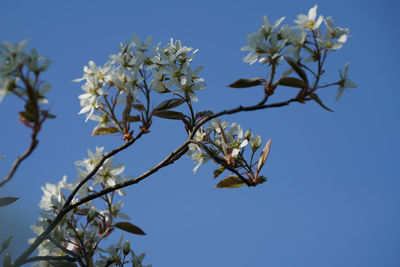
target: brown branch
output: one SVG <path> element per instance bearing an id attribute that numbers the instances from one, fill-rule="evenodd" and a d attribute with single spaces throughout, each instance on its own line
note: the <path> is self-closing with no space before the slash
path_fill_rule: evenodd
<path id="1" fill-rule="evenodd" d="M 98 171 L 106 159 L 116 154 L 132 145 L 137 139 L 141 137 L 144 132 L 142 131 L 136 136 L 120 147 L 110 152 L 103 157 L 96 166 L 78 185 L 71 194 L 57 216 L 42 234 L 38 236 L 35 240 L 15 261 L 12 266 L 19 266 L 25 263 L 27 258 L 48 236 L 66 214 L 71 210 L 87 202 L 100 197 L 106 194 L 131 185 L 138 183 L 159 170 L 160 169 L 171 164 L 184 155 L 183 150 L 187 151 L 187 147 L 198 129 L 204 124 L 212 119 L 225 115 L 236 114 L 234 113 L 249 111 L 280 107 L 288 105 L 292 102 L 296 102 L 297 98 L 293 98 L 286 101 L 267 105 L 265 104 L 259 104 L 246 107 L 240 106 L 236 108 L 219 112 L 209 116 L 199 121 L 185 142 L 172 152 L 163 160 L 149 170 L 131 180 L 120 183 L 83 198 L 72 204 L 71 203 L 78 190 Z"/>
<path id="2" fill-rule="evenodd" d="M 9 172 L 3 179 L 0 183 L 0 187 L 1 187 L 6 183 L 11 180 L 17 169 L 22 162 L 24 160 L 31 154 L 36 147 L 38 143 L 38 141 L 36 138 L 37 133 L 33 133 L 31 137 L 31 141 L 30 145 L 26 151 L 22 155 L 17 157 L 14 162 Z"/>
<path id="3" fill-rule="evenodd" d="M 63 261 L 74 262 L 78 259 L 67 256 L 37 256 L 35 257 L 27 258 L 25 261 L 25 263 L 39 261 Z"/>
<path id="4" fill-rule="evenodd" d="M 31 245 L 17 258 L 13 264 L 13 266 L 19 266 L 25 263 L 28 256 L 46 239 L 47 239 L 52 230 L 54 229 L 70 209 L 66 209 L 70 206 L 70 204 L 74 197 L 82 186 L 99 170 L 105 161 L 105 160 L 109 158 L 132 145 L 135 141 L 141 137 L 145 132 L 141 131 L 136 137 L 131 139 L 123 145 L 118 148 L 113 150 L 107 154 L 103 156 L 99 162 L 94 168 L 77 186 L 70 195 L 59 213 L 56 217 L 52 222 L 41 235 L 39 235 Z"/>
<path id="5" fill-rule="evenodd" d="M 58 242 L 52 237 L 49 234 L 48 239 L 48 240 L 56 246 L 65 253 L 70 255 L 74 258 L 78 258 L 78 257 L 74 252 L 69 250 Z"/>

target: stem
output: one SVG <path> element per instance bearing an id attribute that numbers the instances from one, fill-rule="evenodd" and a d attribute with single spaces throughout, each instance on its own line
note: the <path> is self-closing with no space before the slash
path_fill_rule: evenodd
<path id="1" fill-rule="evenodd" d="M 25 261 L 25 263 L 39 261 L 47 261 L 51 260 L 56 261 L 65 261 L 74 262 L 78 259 L 67 256 L 37 256 L 35 257 L 27 258 Z"/>
<path id="2" fill-rule="evenodd" d="M 176 149 L 172 152 L 163 160 L 149 170 L 131 180 L 120 183 L 83 198 L 71 204 L 74 197 L 78 191 L 100 168 L 107 158 L 109 158 L 132 145 L 135 141 L 141 137 L 144 132 L 142 131 L 136 136 L 120 147 L 110 152 L 103 157 L 96 166 L 78 185 L 71 194 L 62 208 L 56 217 L 49 226 L 45 229 L 43 233 L 37 237 L 33 243 L 16 259 L 12 266 L 19 266 L 25 263 L 30 254 L 41 244 L 69 211 L 87 202 L 100 197 L 106 194 L 131 185 L 136 184 L 153 174 L 162 168 L 173 163 L 185 154 L 188 148 L 187 147 L 198 129 L 205 123 L 219 116 L 234 114 L 240 112 L 258 110 L 269 108 L 275 108 L 288 105 L 293 102 L 297 102 L 297 98 L 293 98 L 286 101 L 265 105 L 267 104 L 259 104 L 246 107 L 240 106 L 236 108 L 219 112 L 204 118 L 198 122 L 188 137 L 188 139 Z"/>
<path id="3" fill-rule="evenodd" d="M 132 145 L 135 141 L 141 137 L 144 133 L 142 130 L 138 135 L 127 142 L 123 145 L 116 149 L 115 149 L 104 156 L 94 168 L 78 185 L 70 195 L 60 212 L 52 222 L 42 234 L 38 236 L 35 240 L 16 260 L 12 266 L 19 266 L 25 263 L 28 256 L 48 237 L 51 232 L 58 224 L 70 209 L 68 208 L 74 205 L 70 205 L 74 197 L 82 186 L 92 177 L 93 177 L 103 164 L 105 160 L 109 158 Z"/>
<path id="4" fill-rule="evenodd" d="M 108 100 L 106 96 L 103 96 L 103 98 L 105 101 L 110 112 L 109 115 L 111 115 L 112 120 L 114 121 L 115 125 L 119 127 L 121 131 L 123 131 L 123 127 L 120 124 L 118 120 L 115 115 L 114 110 Z M 109 112 L 107 112 L 104 110 L 107 114 Z"/>
<path id="5" fill-rule="evenodd" d="M 30 145 L 26 151 L 21 156 L 17 157 L 13 164 L 11 169 L 7 175 L 7 176 L 3 178 L 3 179 L 0 183 L 0 187 L 1 187 L 6 183 L 11 180 L 14 174 L 19 166 L 22 162 L 24 160 L 31 154 L 37 145 L 38 144 L 38 140 L 36 139 L 37 133 L 36 134 L 34 129 L 31 137 L 31 141 Z"/>

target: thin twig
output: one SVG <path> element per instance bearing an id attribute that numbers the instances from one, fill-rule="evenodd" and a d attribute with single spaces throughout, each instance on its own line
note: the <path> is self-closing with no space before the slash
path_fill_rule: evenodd
<path id="1" fill-rule="evenodd" d="M 136 137 L 131 139 L 123 145 L 118 148 L 113 150 L 107 154 L 103 156 L 103 157 L 90 173 L 81 181 L 70 195 L 60 212 L 52 222 L 41 235 L 38 236 L 35 240 L 14 262 L 13 266 L 19 266 L 25 263 L 28 256 L 48 237 L 51 232 L 58 224 L 70 209 L 66 209 L 69 207 L 72 200 L 79 190 L 89 179 L 95 175 L 95 174 L 101 167 L 105 161 L 105 160 L 109 158 L 132 145 L 135 141 L 141 137 L 145 132 L 141 131 Z"/>
<path id="2" fill-rule="evenodd" d="M 285 101 L 267 105 L 265 104 L 259 104 L 246 107 L 240 106 L 236 108 L 219 112 L 206 117 L 199 121 L 190 134 L 187 140 L 171 153 L 163 160 L 149 170 L 133 179 L 115 185 L 93 194 L 85 197 L 71 204 L 74 197 L 78 191 L 100 168 L 107 158 L 109 158 L 132 145 L 137 139 L 141 137 L 144 132 L 141 132 L 136 136 L 120 147 L 112 151 L 104 156 L 90 173 L 81 181 L 71 194 L 59 213 L 49 226 L 35 240 L 15 261 L 12 266 L 19 266 L 25 263 L 29 255 L 42 243 L 61 220 L 69 211 L 87 202 L 100 197 L 106 194 L 131 185 L 136 184 L 158 171 L 160 169 L 171 164 L 171 162 L 175 161 L 184 155 L 183 150 L 187 150 L 187 146 L 191 141 L 197 130 L 204 124 L 212 119 L 224 115 L 228 115 L 248 111 L 259 110 L 269 108 L 273 108 L 285 106 L 297 101 L 296 97 Z"/>
<path id="3" fill-rule="evenodd" d="M 48 237 L 48 238 L 52 243 L 60 249 L 67 254 L 71 255 L 72 257 L 76 258 L 78 257 L 74 252 L 69 250 L 63 246 L 52 237 L 51 236 L 50 234 Z"/>
<path id="4" fill-rule="evenodd" d="M 63 261 L 61 260 L 72 262 L 74 262 L 78 260 L 69 256 L 37 256 L 35 257 L 27 258 L 25 261 L 25 263 L 39 261 L 51 261 L 49 260 L 56 261 Z"/>
<path id="5" fill-rule="evenodd" d="M 0 183 L 0 187 L 1 187 L 6 183 L 11 180 L 14 174 L 19 166 L 22 162 L 24 160 L 31 154 L 37 145 L 38 144 L 38 140 L 36 138 L 36 134 L 32 134 L 30 146 L 28 148 L 22 155 L 16 158 L 13 164 L 11 169 L 7 175 L 7 176 L 3 178 L 3 179 Z"/>

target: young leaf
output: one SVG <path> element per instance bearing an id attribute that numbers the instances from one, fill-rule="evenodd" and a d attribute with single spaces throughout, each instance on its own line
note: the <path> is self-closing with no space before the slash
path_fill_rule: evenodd
<path id="1" fill-rule="evenodd" d="M 266 145 L 262 151 L 260 155 L 258 163 L 257 172 L 259 172 L 265 163 L 268 157 L 270 150 L 271 143 L 271 139 L 269 139 Z"/>
<path id="2" fill-rule="evenodd" d="M 143 104 L 139 103 L 140 104 L 133 104 L 132 107 L 137 110 L 140 111 L 145 111 L 145 106 L 144 108 Z"/>
<path id="3" fill-rule="evenodd" d="M 186 115 L 182 114 L 184 113 L 174 111 L 166 110 L 162 110 L 154 112 L 153 111 L 153 115 L 158 117 L 167 119 L 182 120 L 186 118 Z"/>
<path id="4" fill-rule="evenodd" d="M 171 99 L 161 102 L 159 105 L 154 108 L 154 111 L 164 110 L 171 109 L 180 105 L 186 102 L 185 101 L 185 100 L 181 98 L 174 98 L 176 99 Z"/>
<path id="5" fill-rule="evenodd" d="M 216 185 L 216 188 L 236 188 L 244 185 L 245 183 L 236 175 L 232 175 L 221 181 Z"/>
<path id="6" fill-rule="evenodd" d="M 105 135 L 119 132 L 119 129 L 115 127 L 100 127 L 96 129 L 92 132 L 92 136 L 101 135 Z"/>
<path id="7" fill-rule="evenodd" d="M 236 81 L 229 85 L 228 86 L 228 87 L 237 88 L 245 88 L 252 87 L 260 85 L 263 85 L 265 82 L 265 80 L 260 78 L 253 78 L 249 79 L 240 79 Z"/>
<path id="8" fill-rule="evenodd" d="M 278 84 L 281 85 L 291 87 L 302 88 L 306 88 L 307 86 L 307 85 L 304 81 L 297 78 L 291 77 L 286 77 L 279 79 Z"/>
<path id="9" fill-rule="evenodd" d="M 10 236 L 2 242 L 1 247 L 0 254 L 5 251 L 8 247 L 10 243 L 13 238 L 13 236 Z"/>
<path id="10" fill-rule="evenodd" d="M 214 173 L 214 178 L 216 178 L 221 174 L 224 172 L 225 168 L 226 167 L 222 166 L 218 168 L 219 169 L 214 170 L 213 175 Z"/>
<path id="11" fill-rule="evenodd" d="M 213 112 L 209 110 L 205 110 L 205 111 L 198 112 L 195 116 L 195 120 L 200 119 L 198 118 L 202 118 L 204 117 L 213 115 Z"/>
<path id="12" fill-rule="evenodd" d="M 115 224 L 115 228 L 116 227 L 124 231 L 135 234 L 140 235 L 146 235 L 146 233 L 137 226 L 134 225 L 128 222 L 119 222 Z"/>
<path id="13" fill-rule="evenodd" d="M 304 70 L 296 63 L 295 59 L 294 59 L 290 57 L 284 57 L 287 62 L 292 68 L 307 85 L 308 85 L 308 79 L 306 74 Z"/>
<path id="14" fill-rule="evenodd" d="M 134 116 L 129 116 L 128 119 L 129 122 L 137 122 L 141 120 L 141 117 L 138 115 Z"/>
<path id="15" fill-rule="evenodd" d="M 3 197 L 1 198 L 0 199 L 0 207 L 6 206 L 11 204 L 20 198 L 14 197 Z"/>
<path id="16" fill-rule="evenodd" d="M 309 95 L 312 97 L 310 98 L 312 98 L 323 108 L 331 112 L 333 112 L 333 110 L 332 110 L 323 104 L 323 103 L 317 94 L 313 93 Z"/>

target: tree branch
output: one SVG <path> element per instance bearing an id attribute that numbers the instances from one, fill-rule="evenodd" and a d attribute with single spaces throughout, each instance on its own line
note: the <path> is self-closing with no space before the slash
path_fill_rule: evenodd
<path id="1" fill-rule="evenodd" d="M 105 161 L 107 159 L 120 152 L 124 150 L 130 146 L 146 132 L 142 131 L 135 137 L 131 139 L 123 145 L 118 148 L 113 150 L 107 154 L 103 156 L 103 157 L 90 173 L 80 182 L 70 195 L 59 213 L 56 217 L 43 233 L 37 237 L 33 243 L 17 258 L 13 264 L 13 266 L 19 266 L 23 264 L 28 256 L 46 239 L 47 239 L 52 230 L 54 229 L 70 209 L 67 209 L 74 197 L 82 186 L 99 170 Z"/>
<path id="2" fill-rule="evenodd" d="M 171 164 L 184 155 L 183 150 L 187 151 L 187 147 L 198 129 L 204 124 L 212 119 L 225 115 L 236 114 L 234 113 L 280 107 L 288 105 L 292 102 L 296 102 L 297 98 L 293 98 L 286 101 L 267 105 L 265 104 L 259 104 L 246 107 L 240 106 L 236 108 L 219 112 L 206 117 L 197 123 L 187 140 L 171 153 L 163 160 L 149 170 L 131 180 L 120 183 L 83 198 L 72 204 L 71 203 L 78 190 L 98 171 L 107 158 L 109 158 L 132 145 L 137 139 L 141 137 L 144 132 L 142 131 L 136 136 L 120 147 L 110 152 L 103 157 L 96 166 L 78 185 L 70 195 L 57 216 L 42 234 L 38 236 L 35 240 L 15 261 L 12 266 L 19 266 L 25 262 L 27 258 L 48 236 L 66 214 L 69 211 L 87 202 L 119 189 L 138 183 L 159 170 L 160 169 Z"/>
<path id="3" fill-rule="evenodd" d="M 74 258 L 78 258 L 78 257 L 74 252 L 69 250 L 65 247 L 63 246 L 52 237 L 49 234 L 48 238 L 52 243 L 65 253 L 70 255 Z"/>
<path id="4" fill-rule="evenodd" d="M 39 261 L 47 261 L 51 260 L 56 261 L 65 261 L 74 262 L 78 260 L 69 256 L 36 256 L 34 257 L 28 258 L 23 262 L 25 263 Z"/>
<path id="5" fill-rule="evenodd" d="M 0 187 L 1 187 L 6 183 L 11 180 L 17 169 L 22 162 L 24 160 L 31 154 L 37 145 L 38 144 L 38 140 L 36 139 L 36 135 L 35 130 L 31 137 L 31 141 L 30 145 L 26 151 L 20 156 L 16 158 L 14 162 L 10 171 L 9 172 L 3 179 L 0 183 Z"/>

